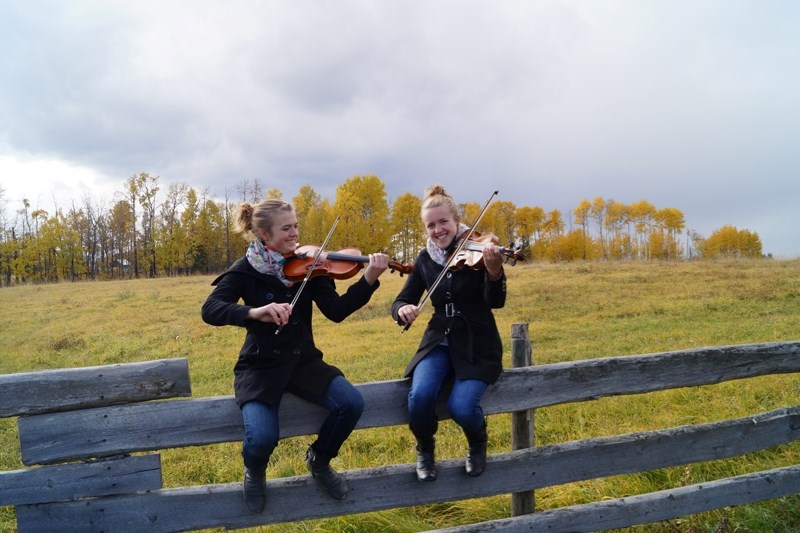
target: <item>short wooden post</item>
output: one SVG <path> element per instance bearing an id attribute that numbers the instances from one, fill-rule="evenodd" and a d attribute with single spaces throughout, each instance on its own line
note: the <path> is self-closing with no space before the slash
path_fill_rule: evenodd
<path id="1" fill-rule="evenodd" d="M 512 412 L 512 450 L 517 450 L 532 447 L 534 443 L 534 409 Z M 528 323 L 514 323 L 512 327 L 512 341 L 511 346 L 512 366 L 516 368 L 532 365 L 532 350 L 528 330 Z M 533 513 L 535 510 L 534 491 L 512 493 L 512 516 L 518 516 Z"/>

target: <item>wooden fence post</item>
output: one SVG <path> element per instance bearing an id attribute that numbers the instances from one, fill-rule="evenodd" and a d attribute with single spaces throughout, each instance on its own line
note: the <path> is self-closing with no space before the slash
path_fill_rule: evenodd
<path id="1" fill-rule="evenodd" d="M 534 443 L 534 409 L 512 412 L 512 450 L 516 450 L 533 447 Z M 512 366 L 516 368 L 532 365 L 532 350 L 528 330 L 528 323 L 514 323 L 512 327 L 512 339 L 511 346 Z M 518 516 L 533 513 L 535 509 L 534 491 L 512 493 L 512 516 Z"/>

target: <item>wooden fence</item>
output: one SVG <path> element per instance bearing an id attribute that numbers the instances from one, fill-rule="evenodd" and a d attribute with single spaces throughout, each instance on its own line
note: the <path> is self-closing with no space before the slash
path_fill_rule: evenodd
<path id="1" fill-rule="evenodd" d="M 800 341 L 715 347 L 651 354 L 586 360 L 508 369 L 487 392 L 482 405 L 487 414 L 518 413 L 515 425 L 523 426 L 520 449 L 490 455 L 485 473 L 478 479 L 464 475 L 462 459 L 440 461 L 440 473 L 436 483 L 418 483 L 411 463 L 347 471 L 351 494 L 343 503 L 325 496 L 308 475 L 268 480 L 268 508 L 261 514 L 251 514 L 243 504 L 240 483 L 162 488 L 160 454 L 133 454 L 171 448 L 240 441 L 243 434 L 241 414 L 232 397 L 169 399 L 191 396 L 187 360 L 175 359 L 87 368 L 55 370 L 0 376 L 0 417 L 17 417 L 24 470 L 0 472 L 0 506 L 14 505 L 19 533 L 34 531 L 87 532 L 186 531 L 214 527 L 235 528 L 312 519 L 512 493 L 521 495 L 513 518 L 454 528 L 446 531 L 595 531 L 663 520 L 713 509 L 800 493 L 800 469 L 798 465 L 643 495 L 533 513 L 526 499 L 535 489 L 584 480 L 732 457 L 800 439 L 800 407 L 796 406 L 720 422 L 591 439 L 537 447 L 526 441 L 523 420 L 532 409 L 566 403 L 800 371 Z M 357 428 L 406 425 L 407 380 L 358 384 L 367 405 Z M 315 434 L 325 414 L 321 409 L 288 394 L 281 407 L 281 437 Z M 512 331 L 512 356 L 530 350 L 526 324 L 515 324 Z"/>

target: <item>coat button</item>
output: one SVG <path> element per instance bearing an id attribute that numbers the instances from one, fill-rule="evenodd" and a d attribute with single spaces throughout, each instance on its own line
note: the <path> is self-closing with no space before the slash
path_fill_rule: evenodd
<path id="1" fill-rule="evenodd" d="M 300 354 L 300 348 L 294 348 L 293 350 L 293 354 L 298 355 Z"/>
<path id="2" fill-rule="evenodd" d="M 448 279 L 452 277 L 452 272 L 448 272 L 446 276 Z"/>
<path id="3" fill-rule="evenodd" d="M 448 300 L 450 300 L 452 297 L 451 293 L 448 290 L 445 294 L 445 298 Z"/>
<path id="4" fill-rule="evenodd" d="M 267 293 L 266 295 L 266 299 L 270 301 L 272 301 L 274 298 L 274 294 L 272 293 Z"/>
<path id="5" fill-rule="evenodd" d="M 278 356 L 281 353 L 279 349 L 275 349 L 272 351 L 273 355 L 274 355 Z"/>

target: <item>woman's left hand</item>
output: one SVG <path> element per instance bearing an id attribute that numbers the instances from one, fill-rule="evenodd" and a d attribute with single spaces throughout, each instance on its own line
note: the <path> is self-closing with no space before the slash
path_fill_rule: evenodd
<path id="1" fill-rule="evenodd" d="M 494 242 L 485 243 L 482 254 L 484 265 L 491 280 L 496 280 L 501 276 L 502 272 L 503 257 L 498 246 Z"/>
<path id="2" fill-rule="evenodd" d="M 365 279 L 369 285 L 374 285 L 380 275 L 388 268 L 389 262 L 389 258 L 386 254 L 380 253 L 369 254 L 369 262 L 364 275 Z"/>

